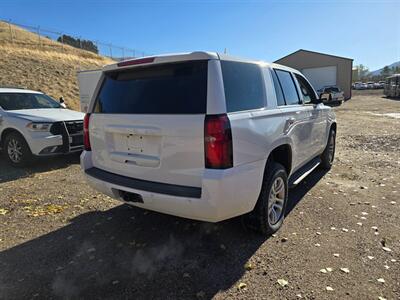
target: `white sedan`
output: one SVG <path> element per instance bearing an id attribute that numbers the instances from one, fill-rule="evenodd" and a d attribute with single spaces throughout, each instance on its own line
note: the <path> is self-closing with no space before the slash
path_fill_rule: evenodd
<path id="1" fill-rule="evenodd" d="M 6 159 L 14 166 L 23 166 L 32 161 L 35 156 L 44 156 L 69 153 L 83 150 L 83 113 L 63 108 L 60 103 L 48 96 L 40 92 L 22 89 L 0 88 L 0 146 L 4 151 Z"/>

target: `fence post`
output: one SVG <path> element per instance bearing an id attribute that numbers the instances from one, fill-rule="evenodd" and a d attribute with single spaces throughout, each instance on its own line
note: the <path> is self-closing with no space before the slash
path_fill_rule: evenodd
<path id="1" fill-rule="evenodd" d="M 60 36 L 62 45 L 62 49 L 64 52 L 64 37 L 62 32 L 61 31 Z"/>
<path id="2" fill-rule="evenodd" d="M 109 44 L 110 50 L 110 54 L 111 60 L 113 58 L 112 53 L 112 44 L 111 43 Z"/>
<path id="3" fill-rule="evenodd" d="M 82 39 L 80 35 L 79 39 L 80 49 L 84 49 L 82 47 Z"/>
<path id="4" fill-rule="evenodd" d="M 38 26 L 37 31 L 38 37 L 39 47 L 41 47 L 41 43 L 40 32 L 40 26 Z"/>
<path id="5" fill-rule="evenodd" d="M 13 37 L 11 25 L 11 18 L 8 23 L 9 26 L 10 36 L 11 43 L 13 43 Z"/>

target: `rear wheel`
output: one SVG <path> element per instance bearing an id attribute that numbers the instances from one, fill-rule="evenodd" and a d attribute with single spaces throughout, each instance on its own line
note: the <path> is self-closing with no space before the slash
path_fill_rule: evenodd
<path id="1" fill-rule="evenodd" d="M 32 161 L 32 154 L 30 149 L 27 143 L 22 135 L 18 133 L 14 132 L 7 135 L 4 141 L 3 147 L 4 149 L 4 153 L 9 163 L 16 167 L 21 167 L 25 166 Z"/>
<path id="2" fill-rule="evenodd" d="M 279 230 L 283 223 L 285 215 L 285 211 L 288 197 L 288 183 L 286 170 L 280 163 L 270 162 L 266 169 L 259 198 L 253 211 L 243 217 L 244 223 L 249 228 L 254 229 L 260 232 L 264 235 L 268 236 Z"/>
<path id="3" fill-rule="evenodd" d="M 328 141 L 328 142 L 324 151 L 320 156 L 321 160 L 321 167 L 326 170 L 327 170 L 331 169 L 333 162 L 335 153 L 336 133 L 334 129 L 331 129 L 329 134 Z"/>

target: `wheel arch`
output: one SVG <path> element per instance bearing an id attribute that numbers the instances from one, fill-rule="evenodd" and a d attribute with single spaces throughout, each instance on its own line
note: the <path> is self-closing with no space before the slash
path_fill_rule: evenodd
<path id="1" fill-rule="evenodd" d="M 333 122 L 330 127 L 330 131 L 332 128 L 336 133 L 337 131 L 337 123 L 335 122 Z"/>
<path id="2" fill-rule="evenodd" d="M 26 140 L 22 133 L 18 130 L 14 128 L 10 127 L 8 127 L 3 130 L 0 135 L 0 146 L 3 146 L 3 144 L 5 140 L 6 136 L 12 133 L 16 133 L 22 136 L 26 142 L 27 142 Z M 29 144 L 27 143 L 28 144 L 29 147 Z"/>
<path id="3" fill-rule="evenodd" d="M 266 168 L 267 168 L 269 163 L 272 161 L 279 163 L 285 167 L 286 171 L 288 176 L 289 176 L 292 169 L 292 148 L 290 144 L 286 143 L 277 146 L 273 148 L 273 149 L 269 154 L 266 164 Z"/>

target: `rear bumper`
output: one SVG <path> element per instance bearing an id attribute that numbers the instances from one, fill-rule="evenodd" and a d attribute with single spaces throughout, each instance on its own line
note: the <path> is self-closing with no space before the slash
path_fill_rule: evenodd
<path id="1" fill-rule="evenodd" d="M 265 160 L 255 162 L 224 170 L 204 170 L 201 187 L 191 187 L 147 181 L 125 177 L 94 168 L 91 162 L 91 153 L 84 151 L 81 156 L 81 164 L 89 184 L 97 190 L 115 199 L 122 200 L 120 191 L 138 194 L 142 197 L 143 203 L 133 202 L 128 204 L 159 212 L 186 218 L 211 222 L 217 222 L 247 213 L 253 209 L 260 193 L 261 186 L 265 164 Z"/>

